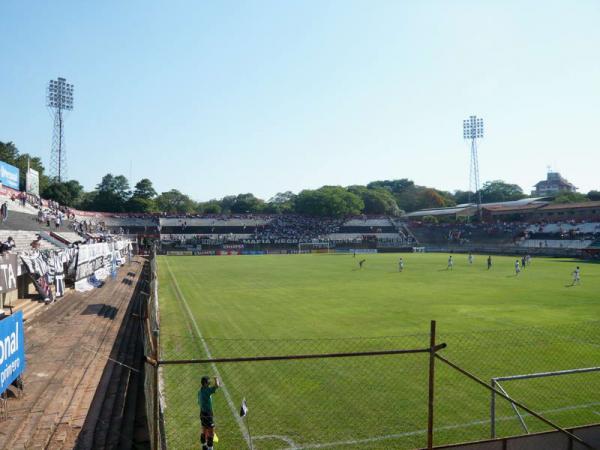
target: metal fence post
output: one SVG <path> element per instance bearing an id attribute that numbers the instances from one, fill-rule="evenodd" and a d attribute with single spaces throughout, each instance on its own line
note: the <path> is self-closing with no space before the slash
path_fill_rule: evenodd
<path id="1" fill-rule="evenodd" d="M 154 387 L 153 424 L 154 422 L 153 431 L 153 450 L 161 450 L 160 439 L 160 406 L 159 377 L 159 355 L 160 357 L 159 348 L 159 329 L 154 329 L 154 336 L 155 344 L 154 355 L 156 364 L 154 366 L 154 377 L 153 381 Z"/>
<path id="2" fill-rule="evenodd" d="M 491 392 L 490 413 L 490 430 L 491 438 L 494 439 L 496 438 L 495 415 L 496 409 L 495 404 L 496 398 L 496 394 L 494 390 Z M 496 383 L 494 378 L 492 378 L 490 384 L 493 389 L 497 388 L 496 387 Z"/>
<path id="3" fill-rule="evenodd" d="M 433 435 L 434 413 L 434 391 L 435 371 L 436 337 L 436 321 L 432 319 L 430 326 L 430 341 L 429 364 L 429 378 L 428 411 L 427 443 L 427 449 L 433 449 Z"/>

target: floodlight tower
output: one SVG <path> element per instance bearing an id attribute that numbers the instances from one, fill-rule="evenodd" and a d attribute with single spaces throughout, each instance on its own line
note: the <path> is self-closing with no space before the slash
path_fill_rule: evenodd
<path id="1" fill-rule="evenodd" d="M 477 139 L 483 138 L 483 119 L 473 115 L 463 121 L 463 136 L 465 140 L 469 140 L 471 145 L 471 158 L 470 165 L 469 188 L 471 192 L 475 193 L 477 205 L 478 214 L 481 218 L 481 198 L 480 187 L 479 170 L 477 146 Z"/>
<path id="2" fill-rule="evenodd" d="M 66 166 L 66 154 L 64 142 L 64 120 L 65 112 L 73 110 L 73 85 L 66 82 L 66 78 L 59 78 L 56 80 L 50 80 L 47 89 L 47 106 L 50 110 L 54 119 L 53 137 L 51 153 L 50 172 L 51 176 L 60 182 L 67 179 Z"/>

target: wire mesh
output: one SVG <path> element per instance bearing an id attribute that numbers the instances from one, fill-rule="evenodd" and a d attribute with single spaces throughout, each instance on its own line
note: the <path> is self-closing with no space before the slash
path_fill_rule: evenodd
<path id="1" fill-rule="evenodd" d="M 442 354 L 460 366 L 491 384 L 492 378 L 600 366 L 600 330 L 598 321 L 573 325 L 564 325 L 547 328 L 507 329 L 473 333 L 442 333 L 440 338 L 449 344 Z M 519 434 L 552 430 L 549 426 L 495 395 L 495 410 L 492 414 L 492 396 L 490 392 L 441 364 L 436 364 L 436 425 L 435 430 L 436 444 L 442 444 L 490 438 L 492 434 L 492 415 L 495 415 L 495 437 L 504 437 Z M 600 406 L 600 371 L 543 378 L 501 381 L 500 386 L 511 397 L 564 428 L 597 423 Z M 522 415 L 522 424 L 517 411 Z"/>
<path id="2" fill-rule="evenodd" d="M 200 427 L 197 397 L 201 375 L 217 376 L 223 381 L 223 388 L 213 396 L 220 449 L 254 448 L 258 449 L 303 448 L 380 448 L 416 448 L 425 444 L 427 419 L 428 353 L 415 354 L 298 360 L 172 365 L 161 366 L 161 374 L 164 381 L 166 442 L 169 448 L 200 448 Z M 213 358 L 223 357 L 304 354 L 321 354 L 333 352 L 353 352 L 426 347 L 427 336 L 411 336 L 403 338 L 326 340 L 253 340 L 206 339 L 202 342 L 190 337 L 162 336 L 163 356 L 173 359 L 206 357 L 208 350 Z M 238 417 L 242 398 L 247 400 L 249 414 L 243 421 Z"/>
<path id="3" fill-rule="evenodd" d="M 156 268 L 153 262 L 144 342 L 146 355 L 165 362 L 158 369 L 148 364 L 145 376 L 149 425 L 159 435 L 152 448 L 200 449 L 200 424 L 197 398 L 201 375 L 218 376 L 224 387 L 213 396 L 219 449 L 299 449 L 322 448 L 400 449 L 425 447 L 427 430 L 428 372 L 429 353 L 419 354 L 276 361 L 253 361 L 171 365 L 168 361 L 181 360 L 362 352 L 428 348 L 429 334 L 367 338 L 327 339 L 231 339 L 204 337 L 183 306 L 177 302 L 161 304 L 160 316 L 171 325 L 168 333 L 160 330 L 157 289 Z M 508 327 L 482 332 L 445 333 L 442 322 L 437 341 L 449 344 L 440 354 L 487 382 L 496 377 L 600 366 L 600 321 L 569 325 L 521 329 Z M 438 445 L 486 439 L 491 436 L 492 397 L 489 391 L 448 366 L 437 361 L 435 380 L 434 443 Z M 598 422 L 600 407 L 600 372 L 546 378 L 503 381 L 499 384 L 511 397 L 565 428 Z M 550 426 L 522 411 L 520 419 L 510 402 L 497 395 L 494 412 L 496 437 L 532 432 L 550 430 Z M 249 415 L 240 419 L 238 411 L 244 397 L 249 407 Z M 160 354 L 154 353 L 159 342 Z"/>
<path id="4" fill-rule="evenodd" d="M 142 293 L 146 298 L 141 315 L 145 319 L 141 321 L 144 352 L 144 356 L 156 359 L 158 355 L 158 332 L 160 328 L 159 320 L 158 297 L 157 293 L 158 288 L 156 260 L 153 256 L 147 263 L 149 267 L 143 272 L 142 277 L 146 282 L 146 290 Z M 148 430 L 153 449 L 160 449 L 161 445 L 159 395 L 158 369 L 155 365 L 145 364 L 144 369 L 145 410 L 146 414 Z"/>

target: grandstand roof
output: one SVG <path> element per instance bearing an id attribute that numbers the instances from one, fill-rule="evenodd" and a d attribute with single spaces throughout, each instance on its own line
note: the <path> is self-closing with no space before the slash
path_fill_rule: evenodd
<path id="1" fill-rule="evenodd" d="M 489 205 L 482 205 L 483 209 L 487 210 L 491 212 L 511 212 L 528 211 L 537 209 L 542 208 L 548 204 L 544 202 L 538 202 L 536 203 L 525 204 L 515 205 L 495 204 Z"/>
<path id="2" fill-rule="evenodd" d="M 466 214 L 464 215 L 475 213 L 477 205 L 474 203 L 467 203 L 445 208 L 424 209 L 406 214 L 407 217 L 420 217 L 430 215 L 435 216 L 461 214 L 460 213 Z M 540 208 L 548 203 L 543 201 L 546 197 L 538 197 L 536 198 L 528 198 L 512 201 L 486 203 L 481 205 L 483 209 L 496 210 L 499 208 L 516 209 L 521 207 Z"/>
<path id="3" fill-rule="evenodd" d="M 465 206 L 461 206 L 444 208 L 427 209 L 416 211 L 406 214 L 407 217 L 421 217 L 431 215 L 431 216 L 452 215 L 463 213 L 470 213 L 476 210 L 476 206 L 470 205 Z"/>
<path id="4" fill-rule="evenodd" d="M 482 204 L 482 207 L 497 206 L 514 206 L 527 205 L 532 204 L 538 202 L 542 202 L 543 204 L 547 204 L 544 201 L 548 199 L 548 197 L 536 197 L 534 198 L 525 198 L 518 200 L 499 202 L 494 202 L 486 203 Z"/>
<path id="5" fill-rule="evenodd" d="M 570 203 L 550 204 L 544 207 L 544 210 L 555 210 L 572 209 L 591 208 L 600 207 L 600 201 L 592 201 L 588 202 Z"/>

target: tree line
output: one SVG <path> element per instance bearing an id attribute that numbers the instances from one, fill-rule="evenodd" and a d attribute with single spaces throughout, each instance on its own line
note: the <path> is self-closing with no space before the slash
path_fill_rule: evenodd
<path id="1" fill-rule="evenodd" d="M 403 213 L 422 209 L 454 206 L 475 201 L 476 195 L 472 192 L 459 190 L 452 192 L 417 185 L 407 178 L 392 180 L 374 181 L 366 185 L 338 186 L 324 186 L 315 190 L 306 189 L 296 194 L 289 191 L 279 193 L 266 201 L 248 193 L 228 196 L 199 203 L 175 188 L 158 194 L 151 180 L 144 178 L 140 180 L 131 188 L 126 177 L 121 175 L 106 174 L 92 191 L 86 191 L 77 180 L 59 182 L 47 176 L 41 160 L 26 153 L 21 154 L 12 142 L 0 143 L 0 160 L 18 167 L 21 173 L 21 187 L 23 191 L 27 163 L 40 174 L 40 193 L 43 198 L 57 201 L 63 205 L 83 210 L 109 212 L 149 213 L 162 212 L 173 214 L 189 213 L 206 214 L 231 214 L 264 213 L 270 214 L 293 213 L 312 216 L 340 217 L 363 214 L 398 216 Z M 483 203 L 517 200 L 528 197 L 518 185 L 494 179 L 483 184 L 480 192 Z M 560 195 L 553 200 L 558 203 L 581 202 L 600 199 L 600 191 L 591 191 L 587 194 L 570 193 Z"/>

